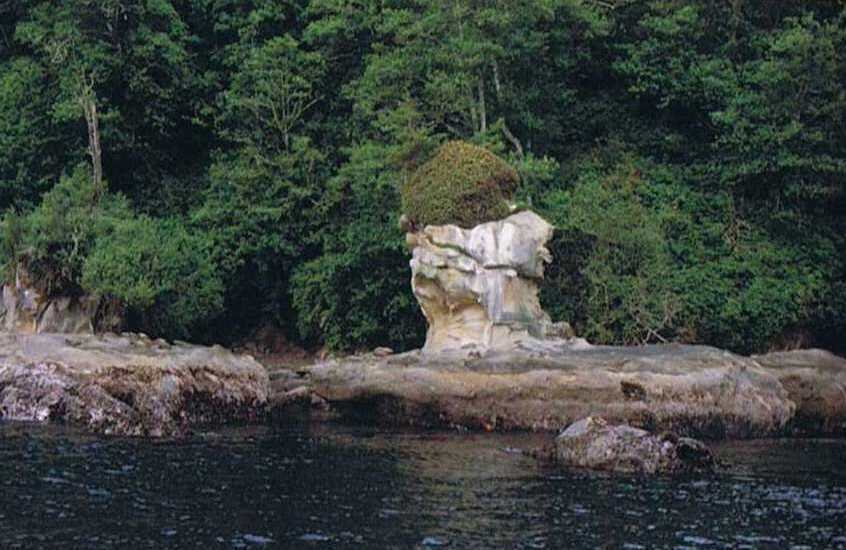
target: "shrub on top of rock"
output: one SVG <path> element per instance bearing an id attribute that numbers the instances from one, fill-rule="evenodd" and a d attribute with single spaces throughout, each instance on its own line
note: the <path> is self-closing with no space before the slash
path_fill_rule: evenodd
<path id="1" fill-rule="evenodd" d="M 403 212 L 415 226 L 454 224 L 467 228 L 483 223 L 504 218 L 511 212 L 509 203 L 516 189 L 519 179 L 516 171 L 503 160 L 484 148 L 460 141 L 453 141 L 442 145 L 431 159 L 416 170 L 401 190 Z"/>

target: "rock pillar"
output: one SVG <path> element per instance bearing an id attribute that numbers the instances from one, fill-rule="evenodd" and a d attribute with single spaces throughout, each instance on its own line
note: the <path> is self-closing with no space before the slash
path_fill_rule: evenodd
<path id="1" fill-rule="evenodd" d="M 407 235 L 412 252 L 412 287 L 429 325 L 424 352 L 434 353 L 458 349 L 511 349 L 519 339 L 542 338 L 548 335 L 571 336 L 558 325 L 552 324 L 549 316 L 543 311 L 538 298 L 538 282 L 543 279 L 545 265 L 551 261 L 551 254 L 545 245 L 552 236 L 554 227 L 532 211 L 522 211 L 499 221 L 481 224 L 471 229 L 463 229 L 455 225 L 427 226 L 421 231 Z"/>

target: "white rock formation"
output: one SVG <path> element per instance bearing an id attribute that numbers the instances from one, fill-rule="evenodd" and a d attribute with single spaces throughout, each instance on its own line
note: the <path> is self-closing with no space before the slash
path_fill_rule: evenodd
<path id="1" fill-rule="evenodd" d="M 550 336 L 571 336 L 564 325 L 554 325 L 541 307 L 538 297 L 538 283 L 543 277 L 545 264 L 551 262 L 551 254 L 545 246 L 555 228 L 539 216 L 529 211 L 522 211 L 500 221 L 485 223 L 470 229 L 463 229 L 455 225 L 427 226 L 422 231 L 408 235 L 408 245 L 413 248 L 412 269 L 412 288 L 429 324 L 424 353 L 435 353 L 463 348 L 488 349 L 510 349 L 522 340 Z"/>

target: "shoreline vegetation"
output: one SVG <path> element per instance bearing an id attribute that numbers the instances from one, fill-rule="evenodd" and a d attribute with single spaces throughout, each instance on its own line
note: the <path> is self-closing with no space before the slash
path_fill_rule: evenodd
<path id="1" fill-rule="evenodd" d="M 0 2 L 0 255 L 6 284 L 15 284 L 22 268 L 43 300 L 92 298 L 95 321 L 121 319 L 123 330 L 207 344 L 243 345 L 272 333 L 273 352 L 285 348 L 350 352 L 389 346 L 398 351 L 420 348 L 427 327 L 408 284 L 408 255 L 400 227 L 401 189 L 415 185 L 442 144 L 461 141 L 486 150 L 510 166 L 497 172 L 518 205 L 535 211 L 557 227 L 540 302 L 553 319 L 569 322 L 577 334 L 596 344 L 631 345 L 666 342 L 711 345 L 745 355 L 809 346 L 846 352 L 846 176 L 846 11 L 833 2 L 651 2 L 573 0 L 492 2 L 298 0 L 105 2 Z"/>

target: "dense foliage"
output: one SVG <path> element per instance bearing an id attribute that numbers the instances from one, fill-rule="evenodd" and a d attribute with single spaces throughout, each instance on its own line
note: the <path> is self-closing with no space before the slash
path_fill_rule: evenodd
<path id="1" fill-rule="evenodd" d="M 511 201 L 519 180 L 516 171 L 501 159 L 482 147 L 459 141 L 451 141 L 441 146 L 431 159 L 415 170 L 401 189 L 402 210 L 412 224 L 422 227 L 428 225 L 456 224 L 462 227 L 471 228 L 479 224 L 504 218 L 509 214 Z"/>
<path id="2" fill-rule="evenodd" d="M 130 328 L 168 337 L 233 343 L 263 326 L 276 327 L 301 344 L 347 349 L 386 344 L 402 349 L 420 344 L 425 326 L 408 285 L 408 257 L 396 222 L 403 207 L 402 190 L 449 178 L 420 178 L 443 143 L 470 142 L 512 165 L 520 177 L 515 199 L 556 222 L 555 260 L 542 293 L 546 308 L 594 341 L 622 343 L 673 341 L 708 343 L 748 353 L 803 344 L 846 350 L 846 57 L 846 13 L 842 3 L 729 0 L 106 0 L 0 0 L 0 207 L 5 213 L 1 251 L 7 277 L 24 262 L 45 292 L 90 292 L 121 302 L 129 311 Z M 481 200 L 441 200 L 419 220 L 440 221 L 442 212 L 468 214 L 465 225 L 493 215 Z"/>

